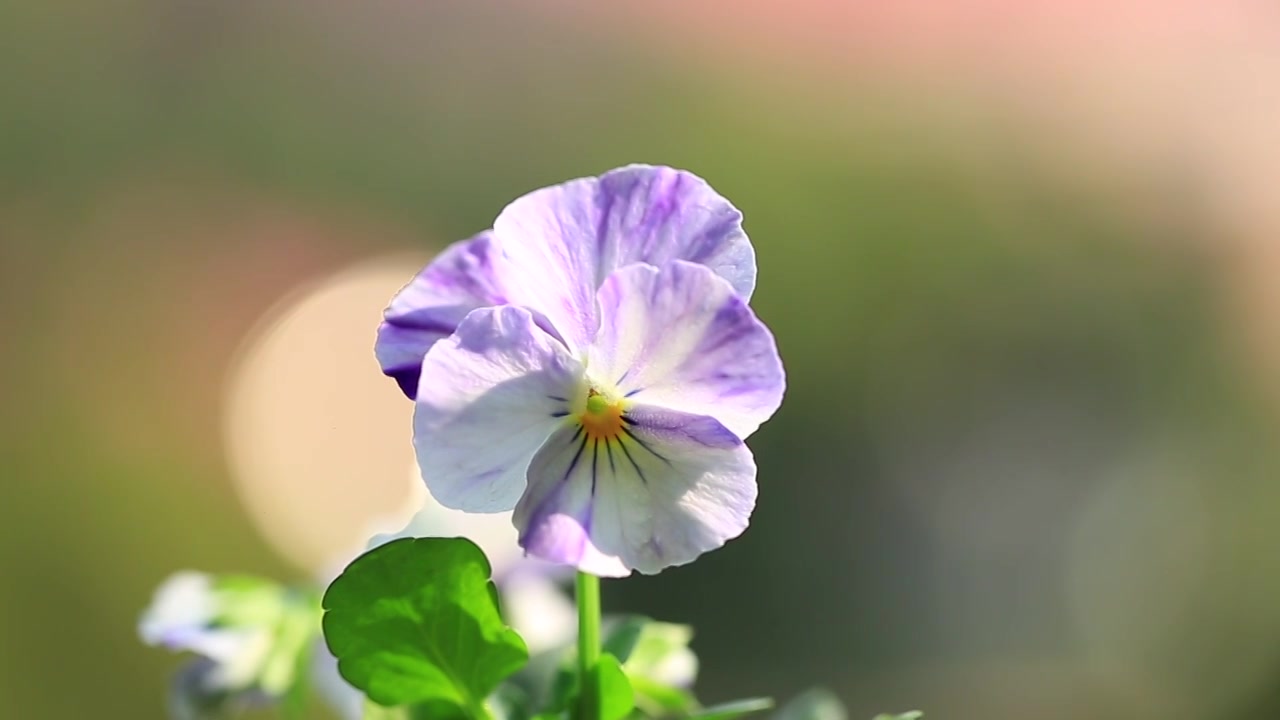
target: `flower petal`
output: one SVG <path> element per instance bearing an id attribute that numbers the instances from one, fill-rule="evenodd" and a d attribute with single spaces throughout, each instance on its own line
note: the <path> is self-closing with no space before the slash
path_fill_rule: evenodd
<path id="1" fill-rule="evenodd" d="M 542 311 L 573 349 L 586 348 L 599 323 L 594 299 L 597 287 L 616 269 L 639 261 L 659 266 L 679 258 L 705 265 L 726 279 L 738 294 L 748 298 L 754 287 L 756 270 L 753 250 L 741 224 L 741 213 L 700 178 L 688 172 L 662 167 L 634 165 L 613 170 L 597 178 L 584 178 L 531 192 L 508 205 L 495 221 L 493 234 L 505 257 L 523 271 L 518 289 L 508 301 Z"/>
<path id="2" fill-rule="evenodd" d="M 218 611 L 218 603 L 213 587 L 213 578 L 207 574 L 193 571 L 180 571 L 168 577 L 155 592 L 151 603 L 140 618 L 138 629 L 141 640 L 148 645 L 165 647 L 172 650 L 196 649 L 193 644 L 200 641 L 216 618 Z"/>
<path id="3" fill-rule="evenodd" d="M 375 345 L 375 353 L 385 374 L 394 378 L 411 399 L 415 396 L 423 358 L 434 343 L 453 333 L 459 323 L 474 309 L 505 304 L 504 278 L 488 231 L 467 240 L 452 244 L 442 252 L 394 297 L 386 311 Z"/>
<path id="4" fill-rule="evenodd" d="M 652 405 L 713 417 L 741 438 L 749 436 L 779 408 L 785 388 L 784 371 L 772 335 L 729 284 L 704 267 L 678 260 L 660 269 L 638 264 L 614 272 L 605 282 L 599 293 L 602 320 L 600 332 L 590 353 L 589 373 L 596 381 L 614 385 L 618 394 Z"/>
<path id="5" fill-rule="evenodd" d="M 746 528 L 756 499 L 756 468 L 750 451 L 738 437 L 712 418 L 646 406 L 633 406 L 626 414 L 628 426 L 619 441 L 592 441 L 575 425 L 558 428 L 529 464 L 529 487 L 512 517 L 520 533 L 520 543 L 530 554 L 601 576 L 626 576 L 634 569 L 650 575 L 667 567 L 684 564 L 736 537 Z"/>
<path id="6" fill-rule="evenodd" d="M 512 509 L 525 488 L 525 472 L 530 459 L 567 413 L 567 401 L 581 381 L 582 365 L 567 353 L 562 344 L 537 326 L 532 312 L 512 305 L 473 311 L 450 337 L 435 344 L 423 360 L 423 382 L 418 389 L 414 426 L 414 442 L 421 471 L 431 494 L 444 506 L 470 512 L 499 512 Z"/>

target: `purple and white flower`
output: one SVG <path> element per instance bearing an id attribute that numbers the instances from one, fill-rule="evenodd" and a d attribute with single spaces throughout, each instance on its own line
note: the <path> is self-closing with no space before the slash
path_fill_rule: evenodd
<path id="1" fill-rule="evenodd" d="M 513 202 L 499 216 L 492 231 L 448 249 L 391 302 L 376 348 L 383 367 L 416 401 L 414 442 L 424 478 L 435 499 L 447 507 L 482 513 L 512 511 L 521 547 L 534 556 L 604 576 L 650 573 L 689 562 L 745 531 L 756 499 L 755 463 L 743 441 L 776 411 L 784 391 L 784 374 L 773 338 L 746 303 L 755 281 L 754 255 L 737 210 L 700 179 L 684 171 L 632 165 L 603 175 L 535 191 Z"/>
<path id="2" fill-rule="evenodd" d="M 138 627 L 140 637 L 144 643 L 176 651 L 192 652 L 209 660 L 201 680 L 207 691 L 235 691 L 245 689 L 256 681 L 270 654 L 273 628 L 277 614 L 268 610 L 268 622 L 252 625 L 232 626 L 223 622 L 226 601 L 216 586 L 215 579 L 206 574 L 192 571 L 183 571 L 170 576 L 155 592 L 152 602 L 144 612 Z"/>
<path id="3" fill-rule="evenodd" d="M 247 577 L 216 577 L 186 570 L 170 577 L 159 587 L 139 623 L 139 635 L 146 644 L 197 655 L 174 677 L 169 700 L 170 715 L 175 718 L 221 717 L 225 711 L 267 704 L 284 695 L 295 682 L 299 654 L 305 650 L 319 627 L 319 601 L 307 593 L 298 593 L 268 581 Z"/>

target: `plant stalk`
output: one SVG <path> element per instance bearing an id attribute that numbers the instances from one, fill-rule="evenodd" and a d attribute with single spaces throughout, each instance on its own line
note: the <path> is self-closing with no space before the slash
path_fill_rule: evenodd
<path id="1" fill-rule="evenodd" d="M 596 680 L 595 675 L 601 652 L 601 610 L 599 577 L 578 571 L 576 578 L 576 595 L 578 610 L 579 703 L 578 720 L 600 720 L 601 708 L 601 699 L 599 695 L 599 684 Z"/>

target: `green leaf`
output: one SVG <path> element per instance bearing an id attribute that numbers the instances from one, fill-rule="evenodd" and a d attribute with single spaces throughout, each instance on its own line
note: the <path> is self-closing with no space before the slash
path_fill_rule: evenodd
<path id="1" fill-rule="evenodd" d="M 211 587 L 217 608 L 216 621 L 218 625 L 230 627 L 269 627 L 278 623 L 292 592 L 276 582 L 255 576 L 237 575 L 213 577 Z"/>
<path id="2" fill-rule="evenodd" d="M 619 720 L 629 715 L 635 707 L 635 699 L 630 681 L 617 658 L 608 653 L 603 653 L 588 682 L 596 684 L 596 695 L 599 699 L 601 720 Z M 549 706 L 533 719 L 558 718 L 568 715 L 576 717 L 582 692 L 575 665 L 562 667 L 556 678 Z"/>
<path id="3" fill-rule="evenodd" d="M 545 711 L 549 713 L 561 713 L 576 706 L 581 689 L 578 674 L 577 657 L 575 653 L 566 653 L 556 670 L 551 683 L 550 698 Z M 622 656 L 618 652 L 629 655 L 639 638 L 646 624 L 650 622 L 647 618 L 632 616 L 613 624 L 610 628 L 602 644 L 602 652 L 621 660 Z"/>
<path id="4" fill-rule="evenodd" d="M 504 683 L 493 693 L 488 698 L 487 705 L 493 720 L 528 720 L 532 713 L 530 707 L 531 702 L 528 693 L 520 687 L 512 683 Z"/>
<path id="5" fill-rule="evenodd" d="M 897 714 L 881 714 L 876 716 L 875 720 L 920 720 L 923 716 L 923 712 L 919 711 L 908 711 L 908 712 Z"/>
<path id="6" fill-rule="evenodd" d="M 485 709 L 463 708 L 449 701 L 443 700 L 431 700 L 407 708 L 408 714 L 405 720 L 471 720 L 475 718 L 490 718 Z"/>
<path id="7" fill-rule="evenodd" d="M 688 716 L 691 720 L 729 720 L 773 708 L 775 702 L 770 698 L 751 698 L 728 702 L 701 709 Z"/>
<path id="8" fill-rule="evenodd" d="M 386 707 L 366 699 L 360 720 L 438 720 L 442 718 L 454 718 L 459 717 L 460 708 L 447 703 L 429 703 L 413 706 L 406 706 Z"/>
<path id="9" fill-rule="evenodd" d="M 635 706 L 647 715 L 660 717 L 686 715 L 698 706 L 694 695 L 683 688 L 694 682 L 697 668 L 697 659 L 688 646 L 693 633 L 689 626 L 653 621 L 641 616 L 630 616 L 610 622 L 603 649 L 619 658 L 633 690 Z"/>
<path id="10" fill-rule="evenodd" d="M 549 703 L 545 709 L 546 712 L 555 713 L 566 711 L 575 703 L 580 689 L 575 655 L 569 655 L 556 671 L 552 684 Z"/>
<path id="11" fill-rule="evenodd" d="M 404 707 L 384 707 L 366 699 L 362 716 L 362 720 L 411 720 L 411 716 L 408 708 Z"/>
<path id="12" fill-rule="evenodd" d="M 602 651 L 612 655 L 625 664 L 639 641 L 644 630 L 652 621 L 648 618 L 640 616 L 627 616 L 612 622 L 602 644 Z"/>
<path id="13" fill-rule="evenodd" d="M 694 711 L 698 705 L 696 698 L 690 691 L 658 683 L 644 677 L 629 674 L 637 706 L 648 715 L 662 717 L 674 715 L 685 716 Z"/>
<path id="14" fill-rule="evenodd" d="M 650 621 L 644 624 L 634 642 L 629 657 L 625 660 L 624 667 L 630 677 L 642 677 L 664 684 L 682 686 L 692 685 L 696 677 L 697 659 L 689 647 L 693 634 L 693 629 L 686 625 Z"/>
<path id="15" fill-rule="evenodd" d="M 499 683 L 526 664 L 529 655 L 522 639 L 502 622 L 487 560 L 476 544 L 462 538 L 403 538 L 375 548 L 354 561 L 330 586 L 323 599 L 323 634 L 332 653 L 338 658 L 340 675 L 375 702 L 383 706 L 429 705 L 443 717 L 485 718 L 484 700 Z"/>
<path id="16" fill-rule="evenodd" d="M 784 705 L 774 716 L 774 720 L 847 720 L 847 712 L 843 704 L 835 694 L 823 688 L 813 688 L 797 696 Z"/>
<path id="17" fill-rule="evenodd" d="M 597 684 L 601 708 L 600 714 L 601 720 L 623 720 L 634 708 L 634 697 L 630 683 L 617 658 L 605 652 L 601 657 L 593 672 L 593 679 Z"/>
<path id="18" fill-rule="evenodd" d="M 273 633 L 271 650 L 265 659 L 259 674 L 258 686 L 269 695 L 283 696 L 285 715 L 290 718 L 301 717 L 305 710 L 313 649 L 318 630 L 320 611 L 319 600 L 312 591 L 292 590 L 285 592 L 280 616 Z"/>
<path id="19" fill-rule="evenodd" d="M 281 716 L 286 720 L 299 720 L 305 717 L 310 691 L 311 668 L 314 655 L 312 651 L 317 634 L 319 615 L 319 603 L 314 603 L 311 611 L 306 616 L 308 621 L 305 628 L 299 628 L 296 624 L 287 623 L 277 635 L 277 652 L 285 642 L 285 637 L 291 629 L 296 633 L 295 638 L 306 644 L 294 652 L 294 658 L 292 668 L 292 677 L 285 681 L 288 689 L 282 694 L 281 705 Z M 280 678 L 286 667 L 274 658 L 266 665 L 267 669 L 263 674 L 263 688 L 270 677 Z"/>

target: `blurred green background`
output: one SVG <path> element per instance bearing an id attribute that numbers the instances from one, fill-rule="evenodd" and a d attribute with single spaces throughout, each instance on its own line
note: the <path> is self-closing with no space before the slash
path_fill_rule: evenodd
<path id="1" fill-rule="evenodd" d="M 530 189 L 632 162 L 665 163 L 698 172 L 742 209 L 761 264 L 755 308 L 776 333 L 790 376 L 784 409 L 751 440 L 761 468 L 761 502 L 747 535 L 691 566 L 605 584 L 605 608 L 695 624 L 704 699 L 792 694 L 813 683 L 832 687 L 858 717 L 917 706 L 938 720 L 1068 719 L 1209 720 L 1280 717 L 1280 426 L 1280 284 L 1279 16 L 1260 3 L 975 1 L 873 5 L 829 1 L 665 3 L 214 2 L 198 0 L 49 3 L 0 3 L 0 619 L 0 717 L 160 719 L 173 657 L 137 642 L 134 622 L 158 581 L 175 569 L 251 572 L 303 583 L 360 524 L 395 507 L 408 471 L 408 408 L 378 373 L 370 351 L 379 306 L 435 249 L 486 227 L 505 203 Z M 314 338 L 280 318 L 312 292 L 350 281 L 369 306 L 331 301 Z M 244 369 L 255 348 L 284 326 L 282 364 Z"/>

